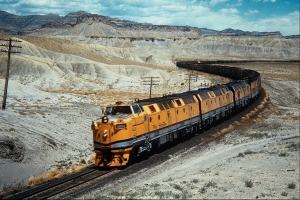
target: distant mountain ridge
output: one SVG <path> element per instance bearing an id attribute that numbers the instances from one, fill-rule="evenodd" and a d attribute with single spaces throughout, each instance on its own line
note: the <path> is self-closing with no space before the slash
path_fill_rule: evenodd
<path id="1" fill-rule="evenodd" d="M 246 31 L 235 29 L 230 28 L 220 31 L 210 29 L 202 28 L 201 27 L 202 34 L 205 35 L 225 35 L 240 36 L 244 35 L 251 36 L 282 36 L 280 32 L 280 31 L 271 32 L 267 32 L 251 31 Z"/>
<path id="2" fill-rule="evenodd" d="M 90 25 L 98 24 L 102 24 L 100 28 L 99 26 L 96 27 L 102 31 L 98 31 L 96 36 L 123 36 L 127 37 L 134 36 L 148 37 L 159 34 L 158 35 L 170 37 L 187 37 L 196 38 L 201 36 L 216 35 L 243 36 L 274 36 L 283 37 L 279 31 L 273 32 L 265 32 L 236 30 L 230 28 L 220 31 L 204 28 L 200 28 L 188 26 L 153 25 L 149 23 L 140 23 L 127 20 L 121 20 L 118 18 L 113 18 L 96 14 L 92 14 L 82 11 L 72 12 L 65 16 L 61 16 L 54 14 L 21 16 L 8 13 L 4 11 L 0 11 L 0 34 L 24 35 L 33 34 L 44 30 L 65 29 L 71 28 L 83 23 Z M 91 32 L 82 33 L 90 36 L 94 34 L 92 30 Z M 73 30 L 73 34 L 77 34 L 79 33 Z"/>

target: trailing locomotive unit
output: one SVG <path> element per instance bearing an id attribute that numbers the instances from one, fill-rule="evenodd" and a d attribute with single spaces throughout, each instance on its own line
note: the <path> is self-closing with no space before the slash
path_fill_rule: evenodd
<path id="1" fill-rule="evenodd" d="M 260 74 L 256 71 L 239 68 L 223 66 L 201 64 L 197 62 L 178 62 L 176 66 L 216 74 L 234 79 L 235 80 L 229 83 L 208 88 L 155 98 L 140 100 L 136 100 L 132 103 L 126 103 L 118 102 L 108 106 L 100 118 L 92 122 L 91 127 L 93 131 L 94 149 L 96 155 L 95 162 L 95 166 L 106 167 L 124 166 L 133 158 L 139 156 L 143 153 L 157 148 L 162 144 L 192 136 L 195 132 L 199 132 L 203 128 L 211 126 L 214 122 L 230 116 L 239 111 L 257 98 L 260 92 L 261 85 Z"/>

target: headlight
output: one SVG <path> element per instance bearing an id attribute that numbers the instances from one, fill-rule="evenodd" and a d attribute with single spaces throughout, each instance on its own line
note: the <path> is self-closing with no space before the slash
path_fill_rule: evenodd
<path id="1" fill-rule="evenodd" d="M 126 124 L 117 124 L 116 127 L 116 129 L 122 129 L 126 128 Z"/>

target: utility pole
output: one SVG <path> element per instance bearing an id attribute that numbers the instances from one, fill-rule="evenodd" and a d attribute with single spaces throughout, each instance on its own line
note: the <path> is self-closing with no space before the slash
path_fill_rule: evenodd
<path id="1" fill-rule="evenodd" d="M 158 84 L 159 80 L 152 80 L 160 77 L 145 77 L 143 78 L 149 79 L 151 80 L 144 80 L 144 85 L 150 85 L 150 97 L 151 99 L 152 89 L 153 84 L 154 85 L 158 85 L 157 82 Z"/>
<path id="2" fill-rule="evenodd" d="M 187 91 L 190 91 L 191 80 L 195 80 L 195 76 L 193 75 L 191 74 L 193 73 L 190 73 L 185 75 L 188 75 L 188 79 L 184 79 L 187 80 L 188 80 L 189 86 L 189 90 Z"/>
<path id="3" fill-rule="evenodd" d="M 2 109 L 5 110 L 6 104 L 7 92 L 9 76 L 10 63 L 11 53 L 21 53 L 19 52 L 14 52 L 12 51 L 12 47 L 18 48 L 22 48 L 19 46 L 14 46 L 13 47 L 12 42 L 22 42 L 18 40 L 14 40 L 10 38 L 8 39 L 0 39 L 0 40 L 9 42 L 7 43 L 9 44 L 0 44 L 0 46 L 8 47 L 8 50 L 1 50 L 0 48 L 0 52 L 7 52 L 8 54 L 7 67 L 5 79 L 5 83 L 3 99 L 2 105 Z"/>
<path id="4" fill-rule="evenodd" d="M 197 68 L 196 70 L 196 78 L 195 82 L 197 82 L 198 78 L 198 72 L 199 72 Z M 194 71 L 194 66 L 197 64 L 193 64 L 193 69 Z M 200 62 L 199 60 L 198 62 Z"/>

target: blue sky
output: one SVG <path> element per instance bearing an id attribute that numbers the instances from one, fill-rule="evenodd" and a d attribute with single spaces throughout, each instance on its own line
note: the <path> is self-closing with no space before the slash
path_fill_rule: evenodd
<path id="1" fill-rule="evenodd" d="M 280 31 L 284 36 L 289 35 L 299 35 L 299 0 L 92 0 L 88 1 L 80 0 L 71 1 L 51 0 L 0 0 L 0 10 L 19 15 L 51 14 L 56 14 L 63 16 L 71 12 L 82 10 L 94 14 L 102 15 L 140 22 L 146 22 L 158 25 L 178 25 L 183 26 L 187 25 L 202 28 L 206 28 L 218 30 L 223 30 L 227 28 L 239 29 L 246 31 Z"/>

